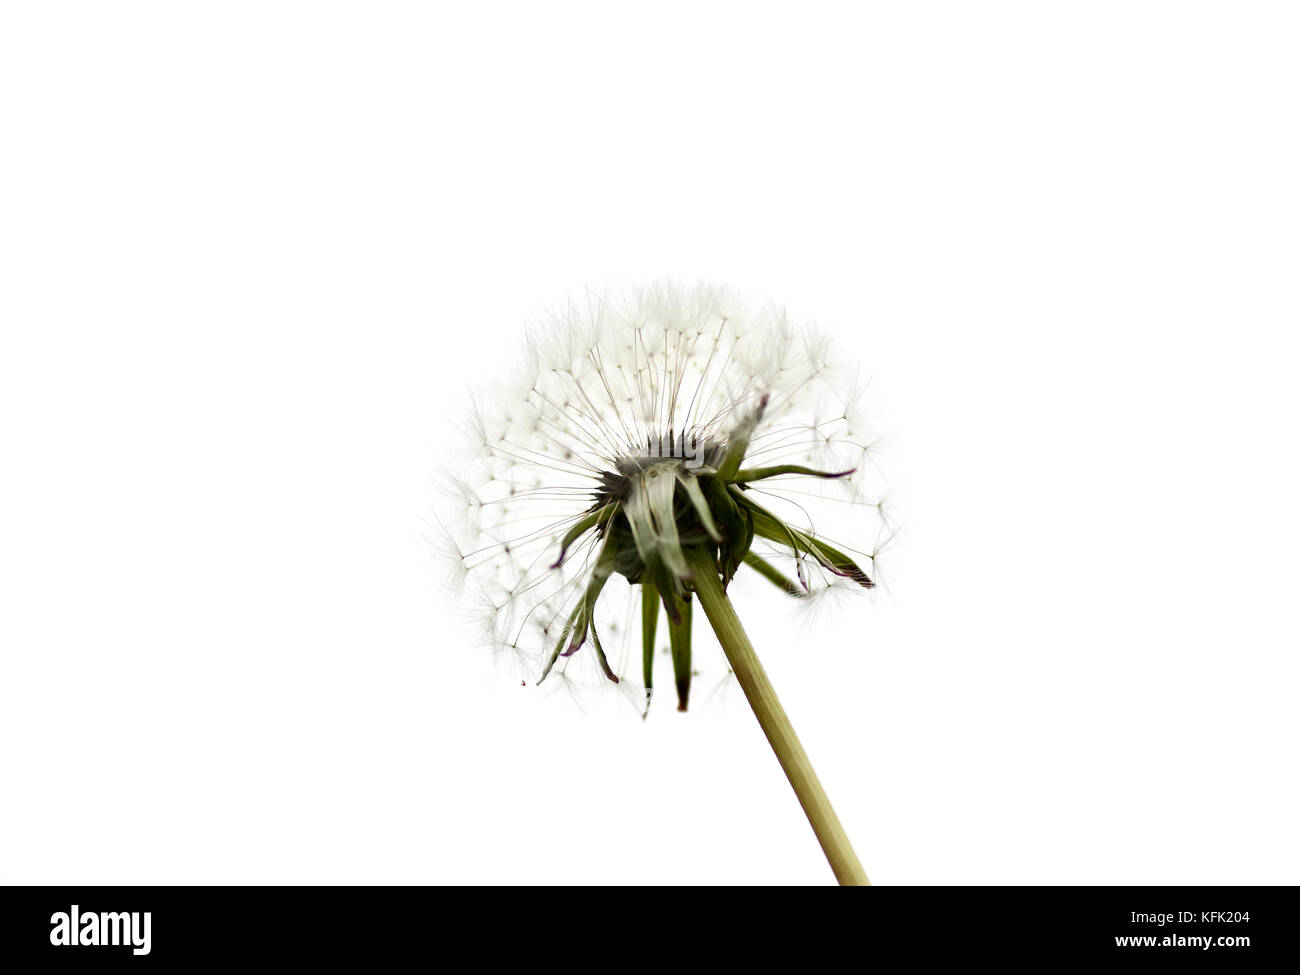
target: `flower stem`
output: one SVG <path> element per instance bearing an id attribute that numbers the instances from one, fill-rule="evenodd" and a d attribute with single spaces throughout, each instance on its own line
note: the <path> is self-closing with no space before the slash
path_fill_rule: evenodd
<path id="1" fill-rule="evenodd" d="M 777 758 L 785 772 L 840 885 L 865 886 L 870 882 L 785 712 L 721 583 L 713 556 L 703 548 L 692 547 L 685 552 L 693 574 L 693 587 L 738 680 Z"/>

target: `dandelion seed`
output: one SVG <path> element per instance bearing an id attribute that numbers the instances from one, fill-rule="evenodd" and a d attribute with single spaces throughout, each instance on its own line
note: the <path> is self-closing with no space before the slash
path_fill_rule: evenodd
<path id="1" fill-rule="evenodd" d="M 641 632 L 640 676 L 647 712 L 654 687 L 654 653 L 661 620 L 665 621 L 679 710 L 687 710 L 694 668 L 691 641 L 693 606 L 698 601 L 803 803 L 841 882 L 860 883 L 866 879 L 762 671 L 725 592 L 738 572 L 750 571 L 792 598 L 806 600 L 832 588 L 873 588 L 874 556 L 851 545 L 853 538 L 875 543 L 885 532 L 883 494 L 875 463 L 873 434 L 862 408 L 862 385 L 827 336 L 810 327 L 796 327 L 779 308 L 755 309 L 724 287 L 663 283 L 621 295 L 601 294 L 567 306 L 528 339 L 526 362 L 512 387 L 477 404 L 465 433 L 472 452 L 450 480 L 459 529 L 450 541 L 458 574 L 481 605 L 493 645 L 517 653 L 525 675 L 541 686 L 560 680 L 568 688 L 592 678 L 627 688 L 633 667 L 632 639 Z"/>

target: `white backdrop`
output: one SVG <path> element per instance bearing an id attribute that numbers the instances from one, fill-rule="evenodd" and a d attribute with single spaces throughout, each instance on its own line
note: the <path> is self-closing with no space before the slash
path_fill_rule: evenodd
<path id="1" fill-rule="evenodd" d="M 457 628 L 427 542 L 438 468 L 470 384 L 506 368 L 518 333 L 545 309 L 582 288 L 672 275 L 725 281 L 817 321 L 853 350 L 871 375 L 907 529 L 892 554 L 889 591 L 805 623 L 758 589 L 736 595 L 770 671 L 874 882 L 882 884 L 1293 884 L 1297 876 L 1297 500 L 1298 19 L 1293 5 L 1208 3 L 600 4 L 7 4 L 0 16 L 0 468 L 0 879 L 7 883 L 828 883 L 832 878 L 786 783 L 734 685 L 679 716 L 664 697 L 649 718 L 519 687 Z"/>

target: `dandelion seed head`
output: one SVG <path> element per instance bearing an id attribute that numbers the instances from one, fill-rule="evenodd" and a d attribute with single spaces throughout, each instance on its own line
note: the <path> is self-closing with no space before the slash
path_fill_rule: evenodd
<path id="1" fill-rule="evenodd" d="M 617 678 L 631 697 L 641 668 L 639 583 L 654 578 L 663 589 L 680 589 L 688 577 L 679 561 L 682 545 L 708 545 L 718 552 L 720 567 L 731 544 L 735 561 L 750 553 L 798 584 L 806 599 L 870 585 L 872 554 L 851 545 L 874 545 L 888 527 L 887 487 L 872 454 L 877 435 L 857 370 L 824 331 L 791 319 L 781 306 L 755 304 L 722 285 L 661 282 L 648 287 L 586 294 L 553 310 L 529 333 L 514 371 L 476 399 L 461 432 L 464 447 L 444 485 L 450 526 L 439 539 L 481 624 L 483 641 L 511 662 L 519 678 L 534 684 L 543 673 L 563 675 L 552 683 L 568 687 Z M 767 511 L 796 534 L 754 532 L 749 546 L 726 536 L 756 516 L 746 506 Z M 762 471 L 750 484 L 731 477 L 709 482 L 731 459 L 739 473 Z M 725 530 L 715 521 L 734 508 L 744 516 Z M 781 473 L 783 464 L 839 476 Z"/>

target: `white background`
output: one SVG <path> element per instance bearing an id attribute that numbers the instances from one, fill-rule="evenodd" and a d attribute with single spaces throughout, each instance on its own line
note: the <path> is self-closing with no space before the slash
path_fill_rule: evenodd
<path id="1" fill-rule="evenodd" d="M 892 554 L 890 590 L 805 623 L 767 596 L 737 596 L 770 671 L 874 882 L 882 884 L 1259 884 L 1297 881 L 1297 498 L 1298 25 L 1294 5 L 1254 3 L 562 4 L 10 4 L 0 19 L 0 644 L 0 879 L 7 883 L 828 883 L 832 876 L 736 687 L 679 716 L 664 699 L 648 720 L 518 686 L 457 628 L 425 537 L 437 499 L 434 477 L 471 383 L 507 369 L 518 333 L 548 307 L 589 285 L 700 276 L 783 301 L 837 335 L 872 375 L 907 529 Z"/>

